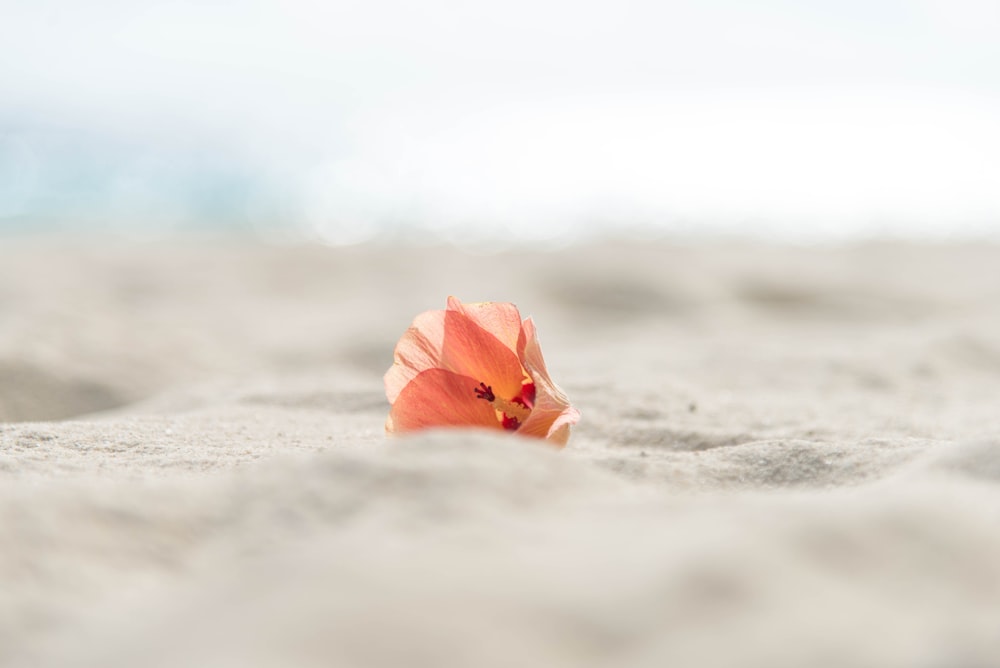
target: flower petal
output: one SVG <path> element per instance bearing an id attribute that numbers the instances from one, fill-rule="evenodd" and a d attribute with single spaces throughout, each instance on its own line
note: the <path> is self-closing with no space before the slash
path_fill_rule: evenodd
<path id="1" fill-rule="evenodd" d="M 418 374 L 401 390 L 392 406 L 386 425 L 386 432 L 404 432 L 433 427 L 479 427 L 503 430 L 492 404 L 476 398 L 474 390 L 480 382 L 473 378 L 457 374 L 447 370 L 436 368 L 426 370 Z"/>
<path id="2" fill-rule="evenodd" d="M 513 303 L 487 302 L 464 304 L 454 297 L 449 295 L 447 310 L 460 312 L 480 327 L 494 336 L 515 354 L 519 351 L 519 340 L 522 336 L 522 324 L 519 311 Z"/>
<path id="3" fill-rule="evenodd" d="M 426 311 L 418 315 L 396 345 L 394 353 L 394 363 L 384 376 L 386 394 L 390 403 L 394 403 L 403 388 L 421 372 L 428 369 L 439 367 L 441 363 L 441 349 L 444 338 L 444 326 L 445 310 Z"/>
<path id="4" fill-rule="evenodd" d="M 525 372 L 514 351 L 503 344 L 492 334 L 480 327 L 473 321 L 463 314 L 455 311 L 446 311 L 444 323 L 444 343 L 442 347 L 442 366 L 457 373 L 475 378 L 492 386 L 495 393 L 499 396 L 508 399 L 518 396 L 521 391 L 521 385 Z"/>
<path id="5" fill-rule="evenodd" d="M 476 386 L 481 381 L 491 386 L 496 394 L 509 400 L 519 395 L 524 371 L 515 353 L 515 349 L 510 348 L 460 310 L 431 311 L 420 314 L 396 346 L 394 364 L 384 376 L 386 393 L 390 403 L 395 402 L 403 388 L 420 373 L 430 368 L 441 368 L 476 379 Z"/>

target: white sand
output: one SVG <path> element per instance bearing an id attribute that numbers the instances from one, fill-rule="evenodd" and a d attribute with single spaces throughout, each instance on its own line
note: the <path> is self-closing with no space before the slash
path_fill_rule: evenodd
<path id="1" fill-rule="evenodd" d="M 540 666 L 849 666 L 1000 667 L 1000 248 L 873 245 L 838 250 L 628 245 L 515 255 L 466 256 L 447 250 L 268 248 L 220 242 L 110 247 L 7 240 L 0 249 L 0 421 L 0 518 L 0 664 L 16 666 Z M 457 431 L 386 442 L 381 375 L 391 362 L 392 345 L 418 311 L 442 307 L 448 293 L 466 300 L 512 300 L 536 319 L 551 372 L 585 415 L 567 449 L 558 453 L 532 441 Z"/>

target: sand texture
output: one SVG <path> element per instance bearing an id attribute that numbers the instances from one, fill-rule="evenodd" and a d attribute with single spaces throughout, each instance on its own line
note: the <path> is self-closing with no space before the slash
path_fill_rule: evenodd
<path id="1" fill-rule="evenodd" d="M 0 665 L 41 667 L 314 666 L 441 668 L 650 666 L 981 668 L 1000 665 L 1000 247 L 877 244 L 825 249 L 738 245 L 610 244 L 548 252 L 467 255 L 448 249 L 268 247 L 237 241 L 173 241 L 126 245 L 6 239 L 0 247 Z M 536 320 L 550 371 L 584 415 L 566 450 L 555 451 L 536 441 L 472 431 L 435 432 L 386 441 L 382 428 L 387 411 L 381 383 L 396 340 L 419 311 L 442 307 L 449 293 L 467 301 L 512 301 Z"/>

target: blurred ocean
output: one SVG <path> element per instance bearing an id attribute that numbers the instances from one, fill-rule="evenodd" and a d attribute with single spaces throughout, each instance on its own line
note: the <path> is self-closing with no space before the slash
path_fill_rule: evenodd
<path id="1" fill-rule="evenodd" d="M 179 230 L 245 231 L 268 238 L 350 244 L 375 238 L 492 243 L 555 242 L 605 235 L 739 236 L 802 241 L 885 237 L 968 239 L 1000 237 L 1000 7 L 993 2 L 666 2 L 515 2 L 511 4 L 293 1 L 129 3 L 46 0 L 3 8 L 0 41 L 0 233 L 101 232 L 153 238 Z"/>

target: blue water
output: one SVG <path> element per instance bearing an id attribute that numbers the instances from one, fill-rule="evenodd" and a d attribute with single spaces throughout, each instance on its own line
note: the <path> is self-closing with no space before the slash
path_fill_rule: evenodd
<path id="1" fill-rule="evenodd" d="M 233 158 L 193 146 L 170 146 L 100 133 L 44 127 L 0 126 L 0 230 L 11 232 L 117 229 L 121 231 L 150 232 L 202 227 L 247 227 L 259 212 L 252 211 L 251 202 L 260 202 L 272 186 L 249 166 Z"/>

